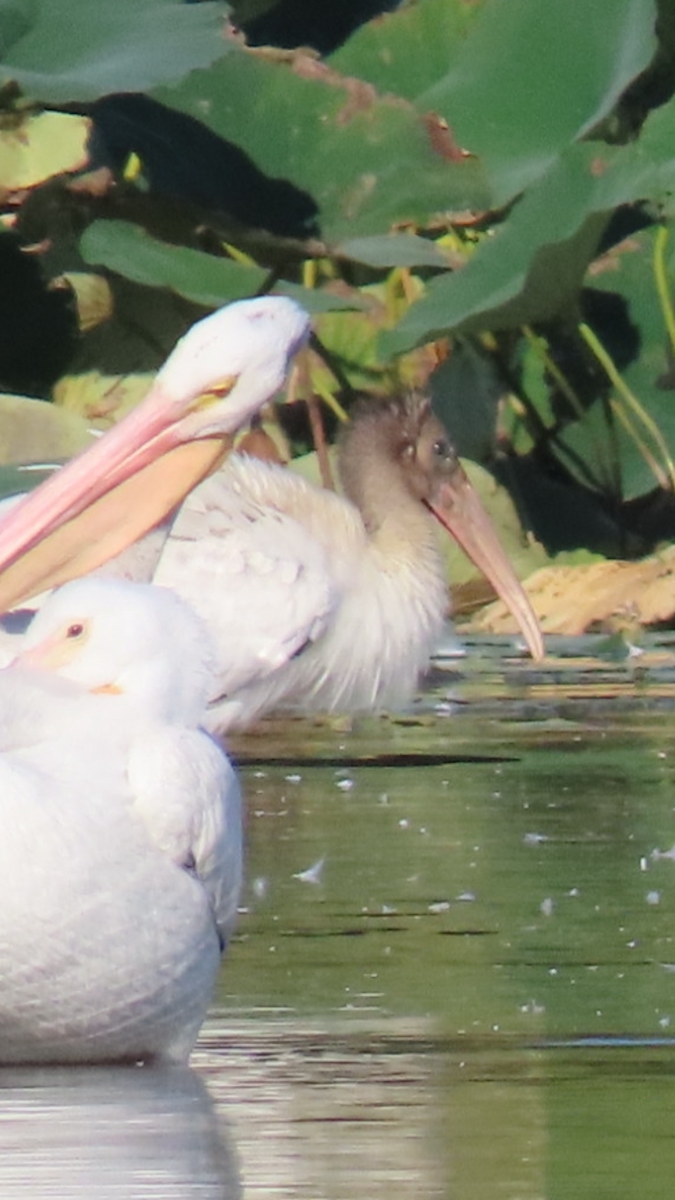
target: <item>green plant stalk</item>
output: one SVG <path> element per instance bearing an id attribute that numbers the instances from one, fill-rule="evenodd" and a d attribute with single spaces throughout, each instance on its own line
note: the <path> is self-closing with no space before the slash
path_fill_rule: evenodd
<path id="1" fill-rule="evenodd" d="M 522 331 L 526 339 L 543 364 L 545 369 L 561 390 L 577 419 L 582 420 L 585 414 L 585 408 L 577 393 L 550 354 L 548 342 L 543 336 L 537 335 L 529 325 L 523 325 Z M 602 491 L 613 490 L 612 482 L 607 482 L 615 472 L 613 468 L 616 464 L 604 462 L 604 443 L 600 443 L 594 434 L 593 441 L 594 453 L 599 465 L 599 474 L 595 476 L 592 470 L 588 470 L 589 479 L 592 485 Z M 557 432 L 560 422 L 545 430 L 553 442 L 557 442 Z"/>
<path id="2" fill-rule="evenodd" d="M 490 331 L 484 331 L 474 338 L 469 337 L 469 342 L 473 341 L 485 352 L 497 361 L 506 386 L 505 406 L 510 407 L 518 420 L 524 425 L 528 434 L 535 443 L 546 438 L 548 429 L 526 392 L 520 387 L 500 352 L 496 337 Z"/>
<path id="3" fill-rule="evenodd" d="M 524 336 L 544 364 L 546 370 L 554 380 L 570 404 L 579 420 L 584 416 L 584 407 L 575 391 L 550 354 L 546 340 L 535 333 L 530 326 L 526 325 L 521 327 Z"/>
<path id="4" fill-rule="evenodd" d="M 660 486 L 666 491 L 669 486 L 668 476 L 663 470 L 655 457 L 641 438 L 638 432 L 633 426 L 627 413 L 622 405 L 616 398 L 612 397 L 609 402 L 613 413 L 626 432 L 632 439 L 653 473 Z"/>
<path id="5" fill-rule="evenodd" d="M 221 245 L 235 262 L 245 266 L 257 266 L 255 260 L 244 251 L 240 249 L 232 243 L 222 240 Z"/>
<path id="6" fill-rule="evenodd" d="M 315 391 L 342 424 L 349 422 L 349 417 L 346 411 L 336 398 L 324 384 L 319 380 L 313 379 L 312 386 Z"/>
<path id="7" fill-rule="evenodd" d="M 406 310 L 416 297 L 411 294 L 411 272 L 409 267 L 393 267 L 389 273 L 384 284 L 385 303 L 388 320 L 393 324 L 400 318 L 402 303 Z"/>
<path id="8" fill-rule="evenodd" d="M 672 349 L 675 354 L 675 312 L 668 280 L 665 255 L 670 235 L 670 231 L 667 225 L 661 225 L 657 231 L 654 244 L 654 251 L 653 262 L 656 286 L 662 310 L 664 321 Z"/>
<path id="9" fill-rule="evenodd" d="M 628 386 L 618 370 L 613 360 L 590 327 L 583 322 L 578 325 L 580 334 L 604 370 L 611 383 L 626 404 L 643 424 L 655 442 L 665 464 L 670 488 L 675 491 L 675 465 L 660 430 Z M 653 471 L 651 454 L 646 460 Z M 657 479 L 663 478 L 663 474 L 660 470 L 656 475 Z M 641 441 L 637 439 L 636 444 L 641 445 Z"/>

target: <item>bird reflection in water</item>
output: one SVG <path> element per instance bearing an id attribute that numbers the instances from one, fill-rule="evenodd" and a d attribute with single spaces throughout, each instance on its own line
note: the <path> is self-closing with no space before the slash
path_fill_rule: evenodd
<path id="1" fill-rule="evenodd" d="M 225 1121 L 219 1119 L 209 1092 L 197 1074 L 185 1066 L 149 1068 L 121 1067 L 3 1068 L 0 1072 L 0 1194 L 4 1200 L 129 1200 L 138 1196 L 150 1200 L 236 1200 L 243 1194 L 236 1157 Z"/>

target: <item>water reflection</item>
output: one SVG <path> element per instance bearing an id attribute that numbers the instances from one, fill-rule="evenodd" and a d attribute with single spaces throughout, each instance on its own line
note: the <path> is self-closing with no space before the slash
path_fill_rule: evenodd
<path id="1" fill-rule="evenodd" d="M 226 1124 L 217 1114 L 204 1082 L 190 1069 L 184 1068 L 45 1067 L 0 1069 L 0 1197 L 12 1200 L 142 1200 L 239 1200 L 241 1189 L 238 1165 Z"/>
<path id="2" fill-rule="evenodd" d="M 661 1200 L 671 1194 L 675 1157 L 672 1123 L 675 1107 L 675 1044 L 606 1039 L 604 1045 L 530 1047 L 508 1038 L 470 1039 L 443 1038 L 433 1022 L 387 1021 L 375 1032 L 357 1024 L 261 1020 L 228 1026 L 212 1021 L 197 1055 L 197 1067 L 207 1080 L 219 1110 L 235 1129 L 246 1196 L 305 1200 L 496 1200 Z"/>
<path id="3" fill-rule="evenodd" d="M 675 1044 L 666 1040 L 660 1045 L 628 1038 L 531 1046 L 498 1035 L 490 1039 L 443 1038 L 436 1022 L 387 1020 L 375 1031 L 361 1022 L 268 1020 L 225 1023 L 215 1015 L 209 1022 L 194 1057 L 194 1070 L 50 1068 L 4 1070 L 0 1075 L 0 1196 L 5 1200 L 225 1200 L 273 1197 L 277 1200 L 473 1200 L 617 1200 L 661 1200 L 670 1194 L 675 1165 L 672 1123 L 675 1107 Z"/>
<path id="4" fill-rule="evenodd" d="M 332 1025 L 269 1021 L 228 1026 L 213 1019 L 202 1034 L 194 1065 L 206 1080 L 222 1115 L 230 1121 L 236 1138 L 246 1196 L 305 1197 L 317 1200 L 424 1200 L 447 1196 L 446 1154 L 442 1096 L 444 1052 L 439 1053 L 425 1023 L 390 1022 L 380 1033 Z"/>

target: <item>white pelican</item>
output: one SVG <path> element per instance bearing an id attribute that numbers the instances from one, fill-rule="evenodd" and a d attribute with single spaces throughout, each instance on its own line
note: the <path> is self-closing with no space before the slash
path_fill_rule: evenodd
<path id="1" fill-rule="evenodd" d="M 162 550 L 162 535 L 153 541 L 156 565 L 152 579 L 185 595 L 208 623 L 217 646 L 219 680 L 210 722 L 222 730 L 247 723 L 264 711 L 287 703 L 302 708 L 373 709 L 400 702 L 411 695 L 447 611 L 447 590 L 435 541 L 432 514 L 453 533 L 510 607 L 534 656 L 544 651 L 536 617 L 446 436 L 424 398 L 414 396 L 387 404 L 365 406 L 349 426 L 340 451 L 345 500 L 305 483 L 287 470 L 237 456 L 199 487 L 178 511 Z M 163 367 L 149 396 L 130 417 L 20 503 L 0 523 L 0 611 L 61 579 L 93 568 L 152 527 L 213 465 L 214 455 L 183 479 L 184 461 L 170 448 L 185 438 L 197 439 L 181 451 L 203 455 L 203 439 L 242 423 L 279 386 L 290 356 L 307 335 L 307 317 L 291 301 L 269 297 L 230 306 L 192 328 Z M 198 399 L 203 389 L 222 393 L 224 377 L 232 390 L 215 404 Z"/>
<path id="2" fill-rule="evenodd" d="M 186 1058 L 207 1010 L 223 949 L 234 925 L 241 878 L 241 816 L 238 783 L 226 756 L 197 724 L 210 686 L 211 644 L 197 616 L 173 593 L 152 586 L 92 578 L 65 585 L 49 598 L 27 633 L 14 664 L 0 674 L 0 1062 L 89 1062 Z"/>

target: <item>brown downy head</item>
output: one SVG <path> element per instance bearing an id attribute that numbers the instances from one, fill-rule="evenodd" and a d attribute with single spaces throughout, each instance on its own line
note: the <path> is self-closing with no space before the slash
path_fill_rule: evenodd
<path id="1" fill-rule="evenodd" d="M 384 400 L 363 399 L 353 408 L 351 420 L 342 432 L 339 459 L 340 475 L 345 493 L 368 518 L 372 518 L 374 488 L 378 490 L 380 498 L 379 508 L 400 497 L 402 490 L 417 501 L 428 504 L 434 495 L 440 478 L 447 479 L 459 468 L 458 460 L 444 427 L 432 412 L 429 398 L 418 392 L 411 392 L 402 396 Z M 389 498 L 384 488 L 396 490 Z"/>
<path id="2" fill-rule="evenodd" d="M 368 401 L 357 406 L 341 440 L 340 471 L 345 493 L 358 507 L 371 534 L 383 525 L 385 520 L 402 520 L 412 498 L 430 511 L 483 573 L 516 619 L 533 657 L 543 658 L 543 642 L 538 622 L 530 603 L 501 545 L 491 520 L 463 468 L 441 422 L 433 415 L 428 397 L 413 391 L 403 397 L 383 402 Z"/>

